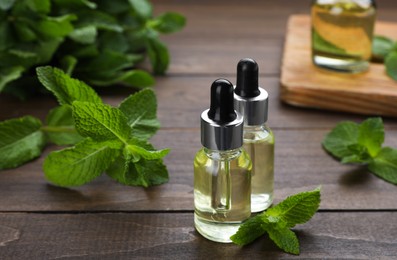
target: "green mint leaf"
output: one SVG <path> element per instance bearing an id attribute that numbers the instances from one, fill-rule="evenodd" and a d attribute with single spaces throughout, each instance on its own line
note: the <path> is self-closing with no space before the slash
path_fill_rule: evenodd
<path id="1" fill-rule="evenodd" d="M 293 227 L 297 224 L 302 224 L 306 222 L 311 219 L 318 209 L 320 202 L 320 189 L 318 188 L 312 191 L 302 192 L 297 194 L 289 197 L 275 206 L 270 208 L 266 211 L 266 215 L 274 218 L 282 220 L 287 225 L 285 226 L 289 228 Z"/>
<path id="2" fill-rule="evenodd" d="M 157 31 L 163 33 L 171 33 L 176 32 L 180 30 L 185 26 L 186 22 L 186 21 L 185 17 L 177 13 L 169 12 L 167 12 L 157 17 L 149 23 L 151 27 L 152 28 Z"/>
<path id="3" fill-rule="evenodd" d="M 87 7 L 93 9 L 94 9 L 98 6 L 95 3 L 88 0 L 54 0 L 54 1 L 58 6 L 70 8 L 74 8 Z"/>
<path id="4" fill-rule="evenodd" d="M 63 150 L 50 153 L 44 162 L 43 168 L 46 178 L 53 184 L 64 187 L 75 186 L 80 186 L 93 180 L 102 174 L 113 162 L 116 159 L 120 152 L 119 150 L 122 144 L 117 141 L 96 142 L 88 138 L 72 148 L 67 148 Z"/>
<path id="5" fill-rule="evenodd" d="M 20 22 L 16 21 L 14 25 L 15 26 L 15 30 L 20 40 L 25 42 L 29 42 L 33 41 L 37 39 L 37 36 L 35 32 L 30 28 L 28 24 L 24 22 Z"/>
<path id="6" fill-rule="evenodd" d="M 131 70 L 127 71 L 110 71 L 106 74 L 99 75 L 95 75 L 87 74 L 87 81 L 97 86 L 107 86 L 115 84 L 123 84 L 124 82 L 128 86 L 133 86 L 137 88 L 143 88 L 151 86 L 155 83 L 153 76 L 148 73 L 144 71 L 138 70 Z"/>
<path id="7" fill-rule="evenodd" d="M 230 237 L 234 244 L 241 245 L 241 246 L 246 245 L 252 242 L 259 237 L 265 234 L 266 230 L 261 226 L 264 224 L 264 219 L 262 214 L 252 217 L 242 224 L 238 230 L 237 233 Z"/>
<path id="8" fill-rule="evenodd" d="M 11 32 L 12 32 L 12 28 L 10 23 L 5 22 L 1 22 L 0 25 L 0 53 L 10 48 L 14 44 L 14 40 L 15 40 Z"/>
<path id="9" fill-rule="evenodd" d="M 117 108 L 111 107 L 112 106 L 96 103 L 75 101 L 73 104 L 73 116 L 75 120 L 75 125 L 78 132 L 85 137 L 90 137 L 96 140 L 101 140 L 118 139 L 125 143 L 130 138 L 131 130 L 127 123 L 127 119 L 123 113 Z"/>
<path id="10" fill-rule="evenodd" d="M 341 55 L 346 54 L 346 51 L 343 49 L 338 47 L 331 43 L 327 41 L 319 35 L 315 29 L 312 29 L 312 37 L 313 49 L 317 51 L 322 51 L 328 53 L 338 54 Z"/>
<path id="11" fill-rule="evenodd" d="M 123 76 L 119 81 L 135 87 L 142 88 L 148 87 L 154 85 L 155 81 L 152 75 L 142 70 L 132 70 L 127 72 L 126 72 Z"/>
<path id="12" fill-rule="evenodd" d="M 116 72 L 120 70 L 129 68 L 133 66 L 136 62 L 137 56 L 133 55 L 126 55 L 125 53 L 121 53 L 116 51 L 106 50 L 96 57 L 92 59 L 87 63 L 84 64 L 84 68 L 79 68 L 79 72 L 90 73 L 95 73 L 93 74 L 99 73 L 101 75 L 95 75 L 99 77 L 104 74 L 111 72 Z"/>
<path id="13" fill-rule="evenodd" d="M 383 61 L 384 59 L 390 51 L 392 51 L 394 45 L 394 41 L 392 39 L 382 36 L 375 36 L 373 37 L 372 48 L 372 55 L 376 60 L 380 60 Z"/>
<path id="14" fill-rule="evenodd" d="M 55 95 L 59 103 L 62 105 L 66 104 L 71 105 L 75 101 L 84 101 L 96 103 L 100 103 L 102 102 L 100 98 L 92 88 L 87 85 L 83 82 L 72 78 L 61 70 L 47 66 L 45 67 L 38 67 L 36 70 L 38 77 L 39 81 L 50 91 Z"/>
<path id="15" fill-rule="evenodd" d="M 47 126 L 45 126 L 41 129 L 47 134 L 49 140 L 54 143 L 58 145 L 68 145 L 75 144 L 83 140 L 82 136 L 78 134 L 74 126 L 74 120 L 72 114 L 72 108 L 68 105 L 63 105 L 51 110 L 47 117 Z"/>
<path id="16" fill-rule="evenodd" d="M 150 18 L 152 15 L 152 7 L 149 1 L 147 0 L 128 0 L 128 1 L 132 7 L 137 13 L 139 15 L 142 17 L 146 18 Z"/>
<path id="17" fill-rule="evenodd" d="M 353 162 L 358 163 L 367 163 L 380 151 L 384 138 L 384 132 L 383 123 L 381 118 L 370 118 L 359 124 L 348 121 L 339 123 L 331 132 L 327 134 L 322 143 L 325 149 L 337 158 L 341 159 L 343 163 L 349 163 Z"/>
<path id="18" fill-rule="evenodd" d="M 171 149 L 155 150 L 153 146 L 146 141 L 144 141 L 137 139 L 130 139 L 129 141 L 128 139 L 128 144 L 125 148 L 127 152 L 135 158 L 143 158 L 149 160 L 161 159 L 167 155 Z"/>
<path id="19" fill-rule="evenodd" d="M 160 159 L 164 157 L 169 153 L 170 149 L 154 150 L 156 151 L 147 150 L 139 146 L 130 144 L 126 146 L 127 150 L 132 154 L 135 154 L 145 159 L 149 160 Z"/>
<path id="20" fill-rule="evenodd" d="M 397 81 L 397 51 L 393 51 L 386 56 L 385 63 L 387 74 L 393 79 Z"/>
<path id="21" fill-rule="evenodd" d="M 132 158 L 129 154 L 125 153 L 116 158 L 113 164 L 108 167 L 106 171 L 106 174 L 113 179 L 122 184 L 127 184 L 128 182 L 128 173 L 130 168 L 130 164 L 132 164 Z"/>
<path id="22" fill-rule="evenodd" d="M 26 116 L 21 118 L 7 120 L 0 123 L 0 152 L 1 156 L 0 165 L 0 169 L 13 168 L 18 166 L 39 156 L 46 142 L 45 137 L 41 130 L 41 124 L 40 120 L 30 116 Z"/>
<path id="23" fill-rule="evenodd" d="M 26 1 L 28 7 L 33 11 L 38 13 L 45 14 L 49 13 L 51 9 L 51 4 L 50 0 L 29 0 L 31 1 Z"/>
<path id="24" fill-rule="evenodd" d="M 352 163 L 367 163 L 371 161 L 372 159 L 370 155 L 368 153 L 366 148 L 360 145 L 356 144 L 355 145 L 351 145 L 347 148 L 350 148 L 348 149 L 354 152 L 354 154 L 342 158 L 341 163 L 345 164 Z"/>
<path id="25" fill-rule="evenodd" d="M 297 255 L 300 253 L 299 247 L 299 243 L 298 238 L 297 238 L 295 233 L 288 228 L 287 227 L 281 228 L 280 228 L 276 226 L 268 226 L 266 231 L 268 232 L 270 238 L 274 241 L 277 246 L 286 252 L 289 253 Z"/>
<path id="26" fill-rule="evenodd" d="M 164 74 L 167 69 L 169 64 L 170 56 L 167 48 L 164 43 L 161 42 L 158 38 L 153 36 L 148 39 L 148 43 L 147 44 L 149 59 L 155 74 Z"/>
<path id="27" fill-rule="evenodd" d="M 168 172 L 165 165 L 163 164 L 162 160 L 151 160 L 141 159 L 137 162 L 133 163 L 131 158 L 127 157 L 123 155 L 123 156 L 118 158 L 115 163 L 106 171 L 108 175 L 120 183 L 125 185 L 149 187 L 149 186 L 162 184 L 168 181 Z"/>
<path id="28" fill-rule="evenodd" d="M 109 50 L 118 52 L 125 53 L 129 50 L 131 44 L 127 41 L 127 37 L 123 33 L 111 31 L 104 31 L 99 35 L 98 42 L 100 44 L 99 48 L 103 50 Z"/>
<path id="29" fill-rule="evenodd" d="M 136 138 L 148 139 L 156 133 L 160 126 L 159 122 L 156 115 L 157 107 L 157 103 L 155 94 L 152 90 L 148 89 L 144 89 L 139 92 L 132 95 L 127 98 L 120 104 L 119 108 L 124 114 L 127 118 L 128 125 L 132 128 L 133 136 Z"/>
<path id="30" fill-rule="evenodd" d="M 354 151 L 350 150 L 348 146 L 354 145 L 358 143 L 358 136 L 359 128 L 358 124 L 349 121 L 345 121 L 337 124 L 335 128 L 333 128 L 331 132 L 326 135 L 322 143 L 325 149 L 329 152 L 334 156 L 341 159 L 341 158 L 350 156 L 354 155 Z"/>
<path id="31" fill-rule="evenodd" d="M 3 0 L 1 1 L 0 2 L 0 8 L 1 10 L 5 10 L 5 11 L 11 8 L 14 4 L 16 0 Z"/>
<path id="32" fill-rule="evenodd" d="M 74 27 L 73 29 L 72 21 L 75 21 L 77 18 L 77 16 L 72 14 L 62 16 L 58 17 L 51 17 L 45 16 L 43 20 L 39 21 L 36 25 L 36 28 L 43 36 L 48 37 L 62 37 L 66 36 L 73 31 Z"/>
<path id="33" fill-rule="evenodd" d="M 370 118 L 364 121 L 359 125 L 358 144 L 362 145 L 362 146 L 366 147 L 368 152 L 371 157 L 375 157 L 379 152 L 384 141 L 384 131 L 383 122 L 381 118 L 377 117 L 378 118 Z"/>
<path id="34" fill-rule="evenodd" d="M 115 16 L 108 14 L 108 13 L 97 10 L 82 10 L 78 12 L 78 19 L 77 24 L 79 27 L 92 26 L 96 27 L 99 30 L 104 30 L 117 32 L 121 32 L 123 31 L 123 27 L 117 23 L 117 16 Z M 125 12 L 125 9 L 122 11 Z M 113 3 L 110 4 L 114 4 L 114 1 Z"/>
<path id="35" fill-rule="evenodd" d="M 0 71 L 0 93 L 8 83 L 17 79 L 21 77 L 22 73 L 24 72 L 24 68 L 20 66 L 16 66 L 8 68 L 3 69 L 3 67 Z"/>
<path id="36" fill-rule="evenodd" d="M 368 168 L 369 170 L 379 177 L 391 183 L 396 184 L 397 184 L 397 150 L 389 147 L 384 147 L 373 160 L 373 161 L 369 163 Z"/>
<path id="37" fill-rule="evenodd" d="M 86 27 L 77 28 L 72 31 L 68 36 L 73 40 L 79 43 L 86 44 L 94 44 L 97 36 L 97 30 L 95 26 L 84 26 Z"/>

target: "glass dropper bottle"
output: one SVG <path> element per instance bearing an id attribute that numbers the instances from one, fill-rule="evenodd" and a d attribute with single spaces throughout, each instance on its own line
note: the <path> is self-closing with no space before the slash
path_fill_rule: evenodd
<path id="1" fill-rule="evenodd" d="M 233 97 L 233 85 L 225 79 L 218 79 L 211 85 L 211 102 L 210 109 L 205 110 L 201 115 L 201 141 L 203 148 L 198 151 L 194 160 L 194 201 L 195 207 L 194 220 L 196 230 L 206 238 L 213 241 L 227 243 L 231 242 L 230 237 L 236 233 L 241 223 L 250 217 L 251 211 L 250 205 L 251 183 L 251 162 L 243 147 L 243 117 L 234 110 Z"/>
<path id="2" fill-rule="evenodd" d="M 244 147 L 252 161 L 252 181 L 251 212 L 259 212 L 264 210 L 271 205 L 273 200 L 274 174 L 274 136 L 271 130 L 266 124 L 268 116 L 268 93 L 262 88 L 258 87 L 258 64 L 252 59 L 247 58 L 239 61 L 237 68 L 237 83 L 235 89 L 235 93 L 234 97 L 236 110 L 244 115 Z"/>

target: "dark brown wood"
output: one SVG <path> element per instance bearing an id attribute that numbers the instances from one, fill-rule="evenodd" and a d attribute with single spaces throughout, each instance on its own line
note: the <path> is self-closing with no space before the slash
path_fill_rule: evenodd
<path id="1" fill-rule="evenodd" d="M 201 112 L 209 107 L 209 101 L 210 87 L 212 83 L 218 76 L 180 76 L 176 77 L 159 77 L 154 88 L 157 94 L 158 102 L 158 116 L 161 122 L 163 129 L 176 128 L 198 128 L 200 124 L 200 116 Z M 292 107 L 283 103 L 279 100 L 280 92 L 279 88 L 280 82 L 278 78 L 274 77 L 260 77 L 260 85 L 269 92 L 269 126 L 275 129 L 296 128 L 315 128 L 330 129 L 336 125 L 339 121 L 346 120 L 361 121 L 368 117 L 363 116 L 312 109 Z M 23 102 L 11 97 L 4 96 L 0 96 L 0 120 L 31 114 L 40 118 L 44 119 L 50 109 L 58 105 L 52 97 L 39 97 Z M 134 91 L 130 89 L 122 89 L 116 86 L 112 94 L 110 89 L 100 91 L 105 102 L 115 106 L 119 104 L 122 100 Z M 397 120 L 393 119 L 385 119 L 387 128 L 397 128 Z M 236 82 L 234 74 L 233 76 L 225 76 L 232 81 Z"/>
<path id="2" fill-rule="evenodd" d="M 169 183 L 147 189 L 123 186 L 104 176 L 84 186 L 72 189 L 67 189 L 55 187 L 47 183 L 42 172 L 41 165 L 50 148 L 40 159 L 18 168 L 0 172 L 0 211 L 102 211 L 123 210 L 132 211 L 165 210 L 193 210 L 193 157 L 200 148 L 200 134 L 198 129 L 185 130 L 162 130 L 152 139 L 157 148 L 168 147 L 172 149 L 170 154 L 166 157 L 165 162 L 169 169 L 170 179 Z M 312 189 L 322 184 L 322 197 L 321 209 L 390 209 L 397 210 L 397 190 L 396 186 L 379 179 L 362 168 L 356 166 L 342 165 L 324 152 L 321 147 L 321 141 L 327 131 L 323 130 L 276 130 L 275 134 L 276 138 L 275 197 L 277 202 L 291 194 Z M 397 130 L 391 130 L 387 132 L 386 145 L 397 148 Z"/>
<path id="3" fill-rule="evenodd" d="M 299 239 L 301 253 L 299 257 L 284 253 L 273 244 L 266 236 L 243 248 L 232 244 L 220 244 L 209 241 L 200 236 L 193 227 L 193 213 L 163 214 L 21 214 L 0 214 L 0 253 L 3 259 L 74 259 L 78 258 L 101 259 L 250 259 L 279 258 L 306 259 L 311 258 L 322 259 L 326 258 L 371 259 L 392 259 L 397 257 L 397 212 L 374 213 L 318 213 L 307 223 L 294 228 Z"/>

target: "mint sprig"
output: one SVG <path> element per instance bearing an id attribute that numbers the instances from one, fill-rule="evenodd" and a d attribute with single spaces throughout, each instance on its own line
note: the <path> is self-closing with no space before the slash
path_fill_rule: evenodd
<path id="1" fill-rule="evenodd" d="M 37 72 L 40 81 L 59 100 L 60 106 L 50 111 L 47 117 L 47 125 L 43 126 L 40 120 L 29 116 L 18 119 L 8 120 L 0 123 L 0 151 L 6 155 L 0 163 L 0 169 L 16 167 L 40 155 L 43 147 L 50 142 L 61 145 L 77 144 L 72 147 L 50 153 L 44 162 L 43 169 L 47 180 L 59 186 L 67 187 L 83 185 L 93 180 L 105 172 L 111 177 L 122 184 L 148 187 L 152 185 L 160 184 L 168 181 L 168 172 L 161 159 L 168 154 L 169 149 L 157 150 L 147 141 L 159 129 L 159 123 L 156 116 L 156 98 L 152 90 L 146 89 L 128 97 L 116 108 L 103 103 L 101 99 L 90 86 L 81 81 L 72 78 L 61 70 L 50 67 L 38 67 Z"/>
<path id="2" fill-rule="evenodd" d="M 368 165 L 369 170 L 379 177 L 393 184 L 397 184 L 397 150 L 389 147 L 382 147 L 384 140 L 384 126 L 381 118 L 377 117 L 378 118 L 370 118 L 359 124 L 349 121 L 341 122 L 326 135 L 322 143 L 325 150 L 335 157 L 341 160 L 342 163 L 357 163 L 363 165 Z"/>
<path id="3" fill-rule="evenodd" d="M 276 205 L 270 208 L 266 211 L 249 219 L 243 224 L 240 227 L 236 234 L 231 237 L 231 240 L 238 245 L 246 245 L 252 242 L 259 237 L 267 233 L 277 246 L 288 253 L 295 254 L 300 254 L 299 241 L 295 233 L 289 228 L 293 228 L 295 225 L 305 223 L 310 220 L 319 208 L 320 200 L 320 187 L 312 191 L 303 192 L 293 195 Z"/>
<path id="4" fill-rule="evenodd" d="M 6 91 L 22 98 L 41 89 L 33 72 L 37 65 L 49 65 L 61 68 L 70 75 L 78 78 L 94 86 L 107 86 L 119 84 L 141 88 L 153 85 L 155 80 L 151 74 L 145 71 L 136 69 L 137 64 L 149 56 L 153 72 L 163 74 L 168 67 L 169 59 L 168 47 L 159 38 L 159 34 L 173 33 L 179 31 L 184 27 L 186 20 L 182 15 L 174 12 L 167 12 L 155 17 L 152 5 L 149 0 L 121 0 L 103 1 L 81 0 L 66 1 L 62 0 L 21 1 L 1 0 L 0 5 L 0 92 Z"/>

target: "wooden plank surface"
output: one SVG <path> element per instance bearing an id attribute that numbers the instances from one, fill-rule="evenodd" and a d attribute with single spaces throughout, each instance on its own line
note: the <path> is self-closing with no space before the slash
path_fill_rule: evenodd
<path id="1" fill-rule="evenodd" d="M 214 80 L 221 76 L 171 76 L 169 77 L 159 77 L 154 88 L 157 94 L 158 102 L 158 115 L 163 129 L 186 128 L 194 128 L 198 129 L 201 112 L 209 107 L 210 86 Z M 363 120 L 367 117 L 354 114 L 331 112 L 320 110 L 292 107 L 281 102 L 279 98 L 279 78 L 275 77 L 260 77 L 260 85 L 269 92 L 269 126 L 274 129 L 297 128 L 302 129 L 313 128 L 330 129 L 343 120 L 352 120 L 358 122 Z M 25 101 L 19 101 L 14 98 L 6 96 L 0 96 L 0 120 L 31 114 L 44 120 L 50 109 L 55 107 L 58 104 L 50 97 L 39 97 Z M 134 92 L 135 90 L 117 87 L 111 89 L 99 89 L 105 102 L 114 105 L 119 104 L 125 97 Z M 397 120 L 385 118 L 385 124 L 387 128 L 397 129 Z M 223 75 L 233 82 L 236 82 L 235 75 Z"/>
<path id="2" fill-rule="evenodd" d="M 397 212 L 361 213 L 323 213 L 319 212 L 310 222 L 294 228 L 300 241 L 301 255 L 298 257 L 282 253 L 266 236 L 243 249 L 236 245 L 215 243 L 202 238 L 193 228 L 193 213 L 163 214 L 54 214 L 0 214 L 0 253 L 3 259 L 263 259 L 276 258 L 307 259 L 311 258 L 320 259 L 330 258 L 337 259 L 392 259 L 397 257 Z"/>
<path id="3" fill-rule="evenodd" d="M 281 99 L 287 103 L 298 106 L 320 108 L 332 110 L 357 113 L 367 115 L 374 114 L 392 116 L 397 117 L 397 82 L 392 79 L 387 75 L 383 64 L 379 64 L 371 63 L 368 71 L 363 73 L 353 75 L 347 74 L 337 73 L 318 68 L 312 64 L 311 55 L 311 44 L 310 40 L 311 26 L 310 16 L 302 15 L 294 15 L 289 18 L 288 29 L 284 50 L 283 59 L 281 81 Z M 375 27 L 375 34 L 387 36 L 393 39 L 397 39 L 397 23 L 388 23 L 378 21 Z"/>
<path id="4" fill-rule="evenodd" d="M 169 170 L 170 182 L 166 184 L 146 189 L 135 187 L 128 187 L 118 184 L 111 179 L 105 176 L 81 187 L 70 189 L 58 188 L 48 184 L 43 175 L 41 167 L 43 160 L 50 149 L 38 160 L 18 168 L 0 172 L 0 211 L 112 211 L 116 210 L 133 211 L 164 210 L 170 211 L 177 210 L 193 210 L 193 171 L 192 164 L 194 155 L 200 148 L 200 135 L 198 129 L 184 130 L 161 130 L 153 139 L 154 144 L 160 148 L 171 147 L 171 153 L 166 157 L 165 162 Z M 275 177 L 275 197 L 277 202 L 294 193 L 312 189 L 322 184 L 322 197 L 321 209 L 368 210 L 382 209 L 397 210 L 397 186 L 385 182 L 369 173 L 364 169 L 356 166 L 342 165 L 324 152 L 321 147 L 321 140 L 327 131 L 321 130 L 275 130 L 276 144 Z M 397 147 L 397 130 L 392 130 L 387 133 L 385 145 Z"/>

